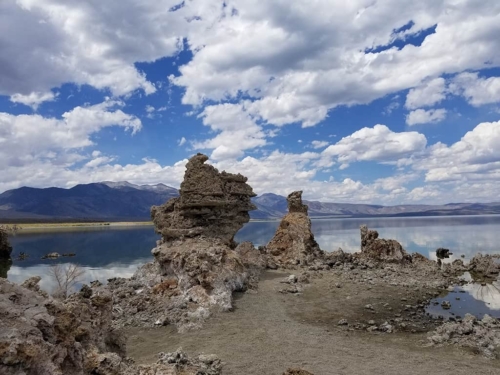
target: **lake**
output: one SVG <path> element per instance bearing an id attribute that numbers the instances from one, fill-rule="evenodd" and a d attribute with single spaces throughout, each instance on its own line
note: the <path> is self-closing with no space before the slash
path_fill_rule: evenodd
<path id="1" fill-rule="evenodd" d="M 73 262 L 79 264 L 85 271 L 82 282 L 88 283 L 93 280 L 105 281 L 112 277 L 130 277 L 139 265 L 152 260 L 151 250 L 159 238 L 155 233 L 152 226 L 145 227 L 115 227 L 79 228 L 48 232 L 20 232 L 11 238 L 14 262 L 8 273 L 8 278 L 13 281 L 19 283 L 32 276 L 37 275 L 42 276 L 41 287 L 49 292 L 55 288 L 55 281 L 47 275 L 51 264 Z M 449 248 L 453 253 L 449 261 L 459 258 L 463 255 L 466 261 L 479 252 L 486 253 L 499 253 L 500 235 L 500 216 L 486 216 L 426 217 L 396 218 L 317 219 L 312 221 L 312 228 L 317 241 L 323 250 L 334 251 L 340 247 L 345 251 L 354 252 L 360 249 L 359 225 L 365 224 L 379 232 L 379 237 L 397 239 L 408 252 L 418 252 L 432 259 L 436 259 L 435 250 L 440 247 Z M 494 284 L 484 286 L 471 284 L 465 286 L 463 291 L 455 290 L 463 297 L 460 302 L 452 301 L 452 308 L 447 314 L 462 314 L 465 310 L 481 315 L 486 312 L 500 317 L 500 285 Z M 266 244 L 272 237 L 279 224 L 278 220 L 268 222 L 251 222 L 245 225 L 236 236 L 236 241 L 252 241 L 256 246 Z M 76 253 L 75 257 L 52 260 L 41 260 L 42 256 L 50 252 L 67 253 Z M 29 258 L 23 261 L 15 260 L 21 251 L 28 254 Z"/>

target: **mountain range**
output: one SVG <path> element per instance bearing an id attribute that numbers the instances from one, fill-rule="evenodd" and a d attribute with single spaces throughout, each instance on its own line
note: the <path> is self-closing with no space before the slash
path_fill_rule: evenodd
<path id="1" fill-rule="evenodd" d="M 10 190 L 0 194 L 0 221 L 7 222 L 38 221 L 141 221 L 150 219 L 150 206 L 161 204 L 173 197 L 178 196 L 178 190 L 163 184 L 149 185 L 136 185 L 126 182 L 114 182 L 106 181 L 101 183 L 81 184 L 69 189 L 57 188 L 47 188 L 43 189 L 26 187 Z M 330 203 L 314 201 L 304 201 L 309 207 L 310 217 L 359 217 L 382 216 L 422 216 L 500 214 L 500 202 L 492 203 L 452 203 L 444 205 L 407 205 L 387 206 L 362 204 Z M 252 199 L 258 209 L 250 213 L 252 219 L 279 219 L 287 212 L 286 197 L 270 193 L 266 193 Z"/>

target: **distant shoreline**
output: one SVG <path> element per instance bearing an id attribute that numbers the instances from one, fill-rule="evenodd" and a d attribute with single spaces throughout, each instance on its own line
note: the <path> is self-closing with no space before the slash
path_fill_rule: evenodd
<path id="1" fill-rule="evenodd" d="M 24 222 L 0 223 L 0 227 L 3 226 L 8 227 L 17 226 L 19 233 L 35 232 L 43 230 L 65 230 L 86 229 L 115 228 L 115 229 L 131 227 L 140 227 L 153 226 L 153 221 L 104 221 L 100 222 L 92 221 L 85 222 L 81 221 L 78 222 L 38 222 L 34 223 Z M 482 214 L 478 215 L 416 215 L 400 216 L 396 215 L 378 216 L 352 216 L 348 215 L 336 216 L 320 216 L 310 217 L 312 221 L 321 220 L 329 220 L 342 219 L 346 220 L 365 219 L 369 220 L 374 219 L 404 219 L 447 218 L 472 217 L 485 217 L 500 216 L 497 214 Z M 250 222 L 258 223 L 275 222 L 281 221 L 282 217 L 278 218 L 250 219 Z"/>
<path id="2" fill-rule="evenodd" d="M 19 228 L 17 232 L 22 233 L 48 229 L 52 230 L 75 229 L 95 228 L 120 227 L 145 226 L 151 226 L 154 224 L 150 221 L 139 221 L 137 222 L 76 222 L 38 223 L 6 223 L 0 225 L 9 226 L 16 226 Z"/>

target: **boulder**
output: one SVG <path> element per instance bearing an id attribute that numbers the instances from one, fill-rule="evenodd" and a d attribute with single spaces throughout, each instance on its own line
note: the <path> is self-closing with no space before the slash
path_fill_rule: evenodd
<path id="1" fill-rule="evenodd" d="M 308 215 L 308 207 L 302 203 L 302 191 L 295 191 L 288 195 L 287 199 L 288 205 L 288 212 L 282 220 L 274 236 L 266 247 L 266 252 L 275 263 L 282 267 L 286 267 L 300 265 L 312 265 L 317 259 L 322 261 L 325 255 L 315 240 L 311 228 L 311 221 Z"/>
<path id="2" fill-rule="evenodd" d="M 361 238 L 361 256 L 378 261 L 400 263 L 410 263 L 412 258 L 403 248 L 401 244 L 397 241 L 392 239 L 378 239 L 379 235 L 377 231 L 368 229 L 366 225 L 360 226 Z"/>

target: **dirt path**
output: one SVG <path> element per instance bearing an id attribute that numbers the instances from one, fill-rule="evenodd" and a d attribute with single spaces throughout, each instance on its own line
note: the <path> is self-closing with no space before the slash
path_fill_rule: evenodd
<path id="1" fill-rule="evenodd" d="M 288 367 L 301 367 L 317 375 L 367 375 L 436 374 L 471 375 L 500 374 L 500 362 L 485 359 L 454 347 L 438 348 L 424 348 L 418 343 L 426 337 L 422 334 L 373 334 L 362 332 L 349 332 L 336 327 L 336 310 L 345 300 L 333 297 L 325 306 L 325 296 L 314 292 L 315 288 L 306 289 L 303 295 L 283 295 L 276 292 L 281 286 L 278 281 L 286 274 L 268 271 L 261 280 L 258 293 L 247 293 L 237 298 L 234 312 L 221 314 L 210 319 L 201 330 L 179 334 L 171 327 L 156 329 L 129 329 L 128 354 L 141 364 L 155 361 L 156 352 L 173 351 L 181 347 L 184 351 L 194 354 L 201 353 L 218 355 L 225 363 L 224 375 L 279 375 Z M 325 320 L 329 304 L 334 318 Z M 321 308 L 318 319 L 318 308 L 321 304 Z"/>

